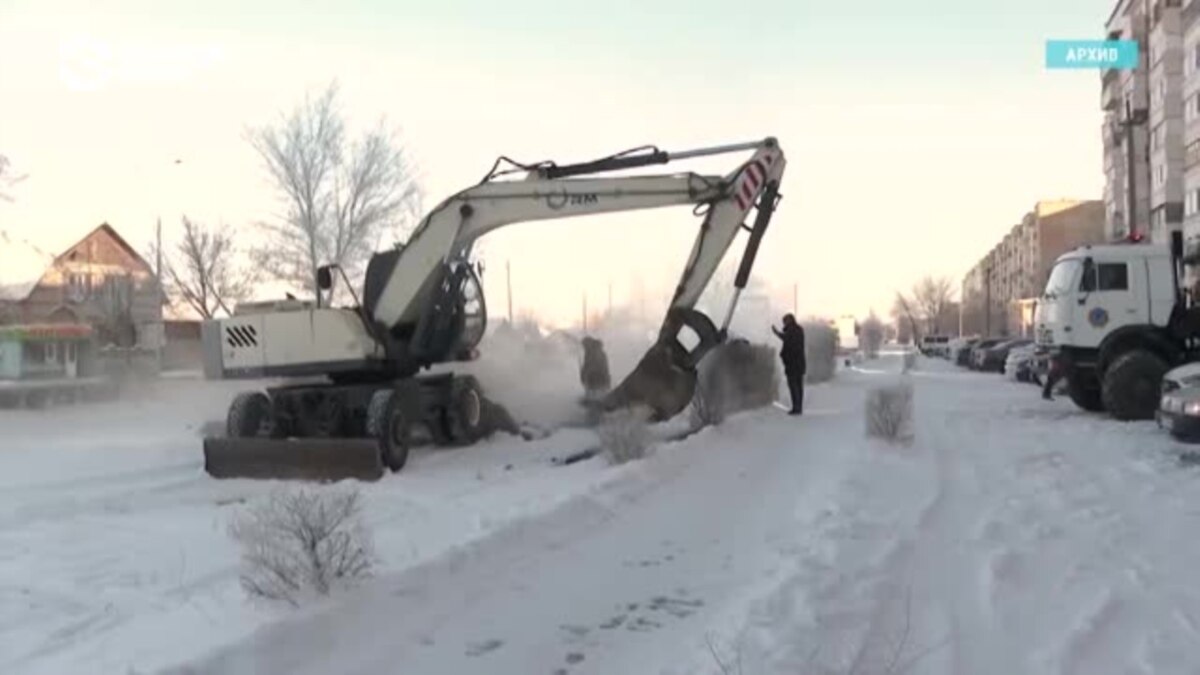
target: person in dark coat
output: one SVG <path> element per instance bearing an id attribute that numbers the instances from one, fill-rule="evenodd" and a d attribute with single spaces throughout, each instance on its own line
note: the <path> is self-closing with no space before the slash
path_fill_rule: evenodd
<path id="1" fill-rule="evenodd" d="M 792 406 L 789 415 L 801 415 L 803 410 L 804 380 L 806 371 L 805 335 L 803 329 L 797 322 L 793 314 L 789 313 L 783 317 L 783 326 L 782 331 L 772 326 L 772 331 L 782 342 L 780 353 L 791 399 Z"/>

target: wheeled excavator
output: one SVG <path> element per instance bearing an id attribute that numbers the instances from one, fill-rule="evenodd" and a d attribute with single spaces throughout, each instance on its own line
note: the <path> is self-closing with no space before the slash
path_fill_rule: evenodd
<path id="1" fill-rule="evenodd" d="M 316 301 L 290 300 L 240 305 L 230 317 L 206 321 L 202 328 L 206 374 L 209 378 L 283 379 L 282 385 L 236 395 L 228 410 L 225 436 L 204 439 L 205 470 L 214 477 L 374 480 L 405 466 L 416 433 L 422 430 L 438 445 L 470 445 L 495 430 L 495 408 L 472 376 L 429 371 L 433 366 L 475 359 L 487 326 L 479 266 L 471 261 L 473 243 L 491 231 L 522 222 L 689 205 L 702 222 L 655 342 L 624 381 L 595 403 L 603 412 L 639 405 L 650 411 L 652 420 L 668 419 L 686 408 L 695 393 L 698 362 L 722 343 L 777 203 L 786 160 L 776 138 L 758 141 L 674 152 L 647 146 L 587 162 L 522 164 L 501 156 L 483 181 L 446 199 L 425 216 L 406 243 L 371 256 L 359 296 L 339 266 L 318 268 Z M 730 301 L 719 328 L 695 305 L 741 230 L 748 231 Z M 693 172 L 607 175 L 621 171 L 731 153 L 750 154 L 725 175 L 704 175 Z M 354 307 L 335 307 L 320 300 L 340 279 L 354 296 Z"/>

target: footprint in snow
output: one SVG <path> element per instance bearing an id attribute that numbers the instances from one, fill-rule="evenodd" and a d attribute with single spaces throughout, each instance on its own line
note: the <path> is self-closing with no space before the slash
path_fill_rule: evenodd
<path id="1" fill-rule="evenodd" d="M 496 650 L 503 646 L 503 641 L 495 639 L 491 639 L 481 643 L 477 643 L 469 645 L 465 653 L 467 656 L 476 657 L 483 655 Z"/>
<path id="2" fill-rule="evenodd" d="M 599 625 L 600 628 L 604 630 L 611 630 L 620 627 L 628 618 L 626 614 L 622 614 L 613 617 Z"/>
<path id="3" fill-rule="evenodd" d="M 584 637 L 590 632 L 590 628 L 583 626 L 566 624 L 559 627 L 565 631 L 576 637 Z"/>

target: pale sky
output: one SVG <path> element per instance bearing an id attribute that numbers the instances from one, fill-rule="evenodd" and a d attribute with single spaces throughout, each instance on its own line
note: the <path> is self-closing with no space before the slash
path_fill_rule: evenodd
<path id="1" fill-rule="evenodd" d="M 499 154 L 525 160 L 583 161 L 646 143 L 673 150 L 777 136 L 789 158 L 783 199 L 756 266 L 756 275 L 788 303 L 795 283 L 802 314 L 886 313 L 896 288 L 906 288 L 924 273 L 961 277 L 1039 198 L 1101 198 L 1100 75 L 1089 71 L 1045 72 L 1042 52 L 1047 38 L 1097 38 L 1112 7 L 1108 0 L 908 0 L 714 2 L 707 0 L 644 0 L 631 6 L 546 0 L 337 1 L 0 0 L 0 152 L 29 177 L 14 190 L 15 203 L 0 202 L 0 227 L 56 251 L 106 220 L 141 249 L 160 215 L 169 236 L 181 215 L 245 227 L 273 211 L 273 197 L 257 158 L 241 136 L 246 125 L 269 121 L 336 77 L 351 122 L 370 123 L 382 115 L 401 126 L 413 158 L 421 167 L 428 205 L 478 181 Z M 615 302 L 625 301 L 635 274 L 664 292 L 675 283 L 698 222 L 686 209 L 514 226 L 485 238 L 488 299 L 495 315 L 505 304 L 503 265 L 512 261 L 515 303 L 557 323 L 576 319 L 583 293 L 602 305 L 611 279 Z M 110 54 L 107 78 L 83 89 L 60 70 L 62 54 L 82 44 L 102 45 Z M 672 167 L 725 174 L 741 157 Z"/>

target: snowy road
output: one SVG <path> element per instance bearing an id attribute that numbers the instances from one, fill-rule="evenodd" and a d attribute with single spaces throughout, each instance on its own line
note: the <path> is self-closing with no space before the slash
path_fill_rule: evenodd
<path id="1" fill-rule="evenodd" d="M 601 494 L 575 501 L 546 519 L 479 545 L 471 554 L 386 580 L 367 594 L 316 618 L 269 629 L 251 643 L 203 666 L 199 672 L 242 673 L 382 673 L 398 667 L 414 673 L 458 673 L 653 672 L 651 666 L 668 666 L 696 633 L 702 634 L 717 612 L 741 601 L 743 594 L 780 572 L 782 559 L 770 548 L 795 536 L 795 512 L 818 507 L 839 480 L 838 442 L 848 425 L 857 426 L 859 397 L 853 388 L 836 388 L 816 398 L 810 417 L 800 422 L 773 410 L 742 419 L 664 452 L 647 470 Z"/>
<path id="2" fill-rule="evenodd" d="M 81 409 L 71 413 L 90 434 L 46 438 L 36 415 L 0 417 L 8 444 L 0 457 L 0 671 L 18 673 L 108 672 L 247 673 L 742 673 L 1103 674 L 1200 672 L 1200 590 L 1192 581 L 1200 563 L 1200 473 L 1178 461 L 1179 447 L 1149 424 L 1123 424 L 1078 412 L 1066 401 L 1042 402 L 1034 388 L 928 360 L 911 376 L 916 388 L 916 441 L 906 449 L 869 442 L 862 436 L 865 389 L 891 376 L 898 360 L 888 357 L 809 391 L 809 415 L 797 421 L 771 409 L 743 415 L 688 439 L 661 446 L 652 458 L 614 469 L 597 460 L 555 469 L 548 460 L 594 442 L 587 431 L 565 431 L 533 444 L 503 438 L 465 450 L 416 457 L 411 471 L 363 488 L 383 562 L 374 580 L 303 613 L 250 605 L 237 588 L 237 551 L 223 531 L 234 509 L 265 496 L 269 483 L 209 480 L 199 469 L 194 422 L 218 416 L 228 393 L 189 394 L 196 417 L 184 427 L 172 417 L 180 405 L 163 392 L 123 411 Z M 135 435 L 132 418 L 156 421 Z"/>
<path id="3" fill-rule="evenodd" d="M 871 374 L 856 373 L 812 392 L 810 416 L 795 421 L 773 411 L 755 413 L 666 449 L 627 479 L 440 563 L 389 577 L 315 616 L 275 625 L 188 671 L 209 673 L 592 673 L 649 672 L 838 673 L 1193 673 L 1200 670 L 1200 653 L 1194 649 L 1200 597 L 1191 580 L 1200 552 L 1187 536 L 1200 524 L 1200 489 L 1194 472 L 1182 469 L 1152 425 L 1120 425 L 1076 413 L 1067 402 L 1043 404 L 1032 388 L 987 375 L 959 373 L 936 361 L 917 375 L 918 441 L 908 450 L 875 445 L 862 439 L 862 398 Z"/>

